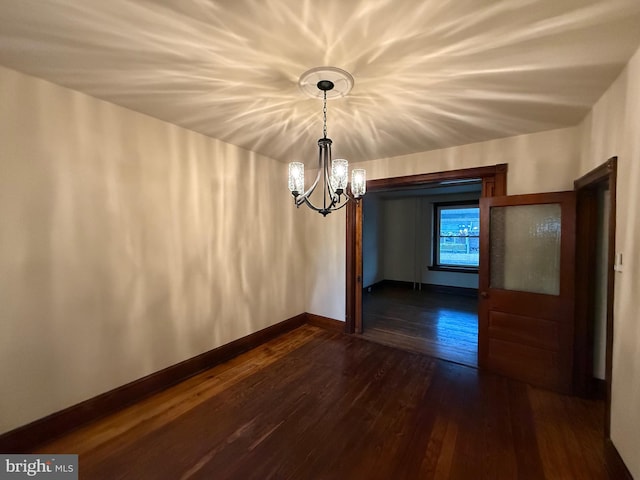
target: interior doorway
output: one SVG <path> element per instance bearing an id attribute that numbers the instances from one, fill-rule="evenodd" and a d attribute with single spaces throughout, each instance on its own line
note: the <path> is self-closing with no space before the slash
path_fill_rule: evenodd
<path id="1" fill-rule="evenodd" d="M 363 203 L 363 276 L 362 336 L 368 340 L 420 353 L 477 368 L 478 331 L 479 201 L 482 185 L 478 178 L 434 183 L 414 188 L 399 188 L 369 193 Z"/>
<path id="2" fill-rule="evenodd" d="M 395 190 L 412 189 L 436 185 L 445 185 L 454 183 L 479 182 L 482 197 L 506 195 L 506 182 L 507 164 L 501 164 L 492 166 L 457 170 L 427 174 L 372 180 L 368 182 L 367 187 L 369 193 Z M 363 333 L 363 266 L 363 202 L 356 203 L 352 202 L 347 205 L 347 249 L 346 283 L 347 287 L 346 298 L 347 309 L 346 320 L 346 332 L 351 333 Z M 423 286 L 421 281 L 418 290 Z"/>
<path id="3" fill-rule="evenodd" d="M 574 371 L 574 389 L 576 393 L 586 397 L 604 396 L 606 413 L 605 420 L 605 437 L 609 438 L 613 341 L 613 304 L 615 284 L 616 183 L 617 177 L 617 156 L 612 158 L 574 182 L 577 198 L 576 285 L 576 315 Z"/>

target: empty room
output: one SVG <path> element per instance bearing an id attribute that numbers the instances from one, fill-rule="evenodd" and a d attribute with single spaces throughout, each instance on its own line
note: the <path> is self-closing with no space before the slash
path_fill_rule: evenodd
<path id="1" fill-rule="evenodd" d="M 0 478 L 135 479 L 640 479 L 640 253 L 640 3 L 636 0 L 324 0 L 223 1 L 205 0 L 0 0 Z"/>

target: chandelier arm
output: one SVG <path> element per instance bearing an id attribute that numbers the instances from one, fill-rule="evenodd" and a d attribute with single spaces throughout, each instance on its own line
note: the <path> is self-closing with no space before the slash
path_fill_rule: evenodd
<path id="1" fill-rule="evenodd" d="M 301 206 L 299 205 L 305 204 L 312 210 L 316 212 L 320 213 L 324 216 L 332 212 L 337 210 L 343 206 L 342 204 L 339 208 L 327 207 L 320 208 L 316 206 L 307 198 L 303 198 L 299 200 L 296 198 L 296 206 Z"/>
<path id="2" fill-rule="evenodd" d="M 310 197 L 310 196 L 313 192 L 317 186 L 320 180 L 322 174 L 322 170 L 318 168 L 318 172 L 314 181 L 312 185 L 302 194 L 297 197 L 297 199 L 301 199 Z"/>
<path id="3" fill-rule="evenodd" d="M 323 208 L 320 212 L 325 216 L 332 211 L 335 210 L 335 206 L 338 199 L 331 183 L 331 168 L 330 164 L 331 158 L 331 140 L 326 137 L 326 126 L 325 129 L 325 137 L 319 142 L 320 148 L 320 156 L 322 160 L 322 168 L 324 172 L 323 181 Z"/>
<path id="4" fill-rule="evenodd" d="M 304 197 L 300 198 L 300 197 L 296 199 L 296 205 L 299 206 L 305 203 L 308 207 L 317 212 L 321 212 L 322 209 L 315 206 L 307 197 Z"/>
<path id="5" fill-rule="evenodd" d="M 328 143 L 325 149 L 325 159 L 324 163 L 325 173 L 325 181 L 327 182 L 326 189 L 332 201 L 332 205 L 334 205 L 337 199 L 336 198 L 337 194 L 333 187 L 331 183 L 331 167 L 330 163 L 332 159 L 331 148 L 331 143 Z"/>
<path id="6" fill-rule="evenodd" d="M 318 167 L 316 177 L 312 185 L 303 193 L 296 198 L 309 198 L 314 191 L 317 186 L 324 171 L 325 162 L 323 157 L 323 153 L 328 145 L 330 149 L 331 140 L 324 137 L 318 141 Z M 296 202 L 296 205 L 301 204 L 301 203 Z"/>
<path id="7" fill-rule="evenodd" d="M 329 177 L 328 162 L 331 140 L 326 138 L 319 140 L 318 171 L 313 185 L 305 194 L 296 198 L 296 206 L 305 204 L 311 209 L 325 216 L 335 210 L 335 200 L 331 190 Z M 323 204 L 322 208 L 316 206 L 311 202 L 310 197 L 322 177 L 323 186 Z M 327 194 L 331 195 L 331 202 L 327 206 Z"/>
<path id="8" fill-rule="evenodd" d="M 344 189 L 343 193 L 347 199 L 352 200 L 357 200 L 356 198 L 349 194 L 349 192 L 351 189 L 351 185 L 349 184 L 346 189 Z"/>
<path id="9" fill-rule="evenodd" d="M 343 203 L 339 204 L 340 205 L 336 207 L 331 209 L 331 211 L 337 211 L 345 207 L 349 201 L 351 199 L 347 198 Z"/>
<path id="10" fill-rule="evenodd" d="M 323 193 L 323 210 L 327 212 L 327 187 L 328 183 L 327 170 L 327 155 L 326 146 L 320 148 L 319 156 L 320 154 L 322 161 L 321 159 L 323 174 L 323 189 L 322 187 Z"/>
<path id="11" fill-rule="evenodd" d="M 346 206 L 347 203 L 352 200 L 357 201 L 359 200 L 352 197 L 348 197 L 343 203 L 336 207 L 322 208 L 316 207 L 308 198 L 300 196 L 296 198 L 296 206 L 301 206 L 299 205 L 305 204 L 314 211 L 322 213 L 325 210 L 327 214 L 341 209 Z"/>
<path id="12" fill-rule="evenodd" d="M 324 172 L 324 163 L 322 154 L 324 149 L 319 145 L 318 165 L 318 169 L 316 177 L 313 183 L 307 191 L 303 194 L 298 196 L 295 200 L 296 206 L 301 206 L 299 205 L 306 204 L 310 208 L 315 211 L 321 213 L 324 209 L 326 212 L 326 205 L 322 208 L 317 207 L 311 202 L 310 198 L 312 194 L 317 186 Z"/>

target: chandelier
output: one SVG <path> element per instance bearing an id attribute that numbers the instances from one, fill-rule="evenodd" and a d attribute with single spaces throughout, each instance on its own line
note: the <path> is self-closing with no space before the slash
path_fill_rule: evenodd
<path id="1" fill-rule="evenodd" d="M 320 67 L 305 72 L 300 78 L 299 84 L 301 89 L 308 94 L 315 97 L 322 96 L 323 102 L 323 137 L 318 140 L 318 169 L 316 177 L 309 189 L 305 190 L 304 181 L 304 164 L 300 162 L 289 162 L 288 177 L 288 187 L 293 196 L 296 207 L 305 204 L 310 208 L 324 216 L 345 206 L 349 200 L 357 201 L 366 193 L 366 173 L 364 169 L 353 169 L 351 177 L 350 194 L 348 190 L 348 161 L 344 159 L 332 159 L 331 149 L 332 141 L 327 135 L 327 93 L 333 98 L 343 96 L 350 91 L 353 85 L 353 78 L 345 71 L 332 67 Z M 310 198 L 318 185 L 322 186 L 323 193 L 322 206 L 317 206 L 312 203 Z"/>

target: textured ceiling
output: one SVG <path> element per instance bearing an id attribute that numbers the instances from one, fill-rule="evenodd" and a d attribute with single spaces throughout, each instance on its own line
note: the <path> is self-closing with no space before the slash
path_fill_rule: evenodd
<path id="1" fill-rule="evenodd" d="M 316 141 L 322 134 L 321 101 L 304 96 L 296 85 L 301 72 L 326 64 L 348 70 L 356 81 L 350 96 L 328 102 L 328 136 L 334 140 L 334 154 L 355 161 L 399 155 L 577 124 L 613 80 L 640 43 L 640 0 L 360 0 L 253 0 L 214 1 L 208 0 L 0 0 L 0 64 L 22 71 L 283 161 L 316 162 Z"/>

